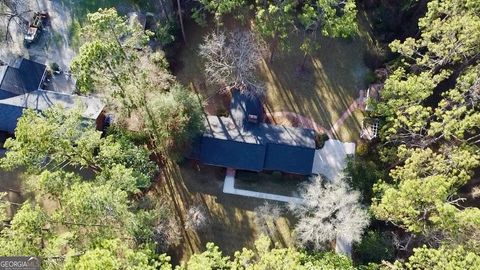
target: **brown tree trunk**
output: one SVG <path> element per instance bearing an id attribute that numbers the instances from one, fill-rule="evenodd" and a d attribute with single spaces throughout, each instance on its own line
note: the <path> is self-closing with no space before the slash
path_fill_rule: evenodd
<path id="1" fill-rule="evenodd" d="M 305 70 L 305 67 L 308 56 L 308 53 L 304 53 L 304 55 L 302 63 L 300 67 L 300 70 L 303 71 Z"/>
<path id="2" fill-rule="evenodd" d="M 171 19 L 168 12 L 167 7 L 166 9 L 164 0 L 159 0 L 159 3 L 161 7 L 163 14 L 164 12 L 165 18 L 166 20 L 170 22 L 171 20 Z"/>
<path id="3" fill-rule="evenodd" d="M 183 21 L 182 11 L 181 7 L 180 0 L 177 0 L 177 7 L 179 18 L 180 24 L 183 40 L 185 42 L 186 42 L 186 38 L 184 26 Z"/>
<path id="4" fill-rule="evenodd" d="M 277 48 L 278 40 L 278 34 L 274 34 L 276 35 L 274 36 L 272 42 L 270 44 L 270 63 L 273 63 L 273 56 L 275 53 Z"/>

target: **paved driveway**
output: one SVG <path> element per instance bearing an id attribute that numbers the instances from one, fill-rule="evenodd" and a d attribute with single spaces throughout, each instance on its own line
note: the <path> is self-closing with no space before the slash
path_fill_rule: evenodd
<path id="1" fill-rule="evenodd" d="M 49 20 L 40 37 L 34 44 L 27 48 L 23 45 L 24 29 L 15 23 L 10 24 L 10 30 L 11 36 L 8 42 L 0 42 L 0 60 L 13 65 L 14 65 L 20 56 L 47 65 L 56 62 L 62 70 L 68 70 L 72 60 L 75 55 L 75 51 L 70 44 L 70 35 L 72 20 L 71 12 L 59 1 L 39 0 L 28 0 L 29 5 L 27 10 L 32 10 L 23 14 L 23 19 L 27 21 L 31 19 L 35 11 L 46 11 L 49 15 Z M 61 74 L 53 77 L 49 83 L 48 90 L 70 93 L 74 92 L 74 82 L 67 76 Z M 0 21 L 0 26 L 5 22 Z"/>
<path id="2" fill-rule="evenodd" d="M 355 143 L 344 143 L 338 140 L 331 140 L 326 141 L 323 148 L 315 151 L 314 163 L 312 169 L 312 174 L 320 174 L 326 177 L 331 180 L 335 179 L 337 176 L 341 174 L 346 165 L 346 159 L 347 155 L 353 155 L 355 152 Z"/>

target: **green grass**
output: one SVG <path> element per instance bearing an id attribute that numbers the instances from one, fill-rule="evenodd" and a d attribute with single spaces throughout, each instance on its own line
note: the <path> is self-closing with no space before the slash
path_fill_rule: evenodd
<path id="1" fill-rule="evenodd" d="M 359 139 L 359 135 L 361 131 L 361 123 L 364 118 L 364 114 L 362 111 L 356 110 L 350 117 L 345 120 L 344 125 L 339 128 L 333 135 L 337 138 L 345 142 L 353 142 L 358 140 Z"/>

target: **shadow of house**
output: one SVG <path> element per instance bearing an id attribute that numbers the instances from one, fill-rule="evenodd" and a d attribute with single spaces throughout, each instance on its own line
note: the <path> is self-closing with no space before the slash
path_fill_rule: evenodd
<path id="1" fill-rule="evenodd" d="M 46 76 L 46 66 L 23 58 L 19 67 L 3 66 L 0 75 L 0 131 L 13 134 L 17 124 L 18 119 L 22 116 L 24 109 L 32 109 L 41 112 L 55 105 L 67 109 L 71 109 L 78 106 L 82 109 L 82 116 L 86 119 L 95 121 L 97 129 L 102 129 L 104 120 L 103 110 L 104 106 L 100 100 L 94 97 L 86 97 L 57 92 L 49 91 L 41 89 Z"/>
<path id="2" fill-rule="evenodd" d="M 263 104 L 260 98 L 247 96 L 236 90 L 232 96 L 232 100 L 230 108 L 230 117 L 208 116 L 206 120 L 206 131 L 196 143 L 192 158 L 198 160 L 203 164 L 258 172 L 263 171 L 279 171 L 292 174 L 307 175 L 312 174 L 312 169 L 315 152 L 315 131 L 308 129 L 289 127 L 264 123 L 264 118 Z"/>

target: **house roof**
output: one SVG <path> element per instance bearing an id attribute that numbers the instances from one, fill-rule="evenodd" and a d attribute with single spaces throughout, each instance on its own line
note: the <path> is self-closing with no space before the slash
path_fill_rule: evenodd
<path id="1" fill-rule="evenodd" d="M 54 105 L 58 105 L 66 109 L 74 108 L 77 105 L 83 106 L 83 111 L 82 116 L 88 119 L 97 119 L 104 107 L 104 104 L 97 98 L 72 95 L 64 93 L 41 90 L 36 90 L 28 93 L 5 99 L 0 100 L 0 105 L 7 105 L 15 107 L 34 109 L 38 111 L 42 111 Z"/>
<path id="2" fill-rule="evenodd" d="M 23 81 L 19 71 L 18 69 L 8 66 L 3 66 L 2 68 L 0 80 L 1 80 L 0 85 L 0 90 L 1 90 L 12 93 L 13 94 L 22 94 L 26 92 L 26 88 Z"/>
<path id="3" fill-rule="evenodd" d="M 40 87 L 46 71 L 46 66 L 42 64 L 26 59 L 22 59 L 22 60 L 18 69 L 20 72 L 25 88 L 28 92 L 38 90 Z"/>
<path id="4" fill-rule="evenodd" d="M 20 95 L 26 93 L 39 89 L 41 83 L 43 78 L 46 71 L 46 66 L 42 64 L 26 59 L 22 59 L 19 68 L 8 66 L 3 66 L 0 70 L 0 90 L 6 91 L 16 95 Z"/>
<path id="5" fill-rule="evenodd" d="M 254 171 L 262 171 L 265 157 L 265 149 L 264 145 L 247 143 L 230 140 L 225 140 L 208 137 L 203 137 L 201 144 L 200 160 L 205 164 Z"/>
<path id="6" fill-rule="evenodd" d="M 4 131 L 6 132 L 13 133 L 16 127 L 18 118 L 22 116 L 23 112 L 23 108 L 6 104 L 0 104 L 0 131 Z"/>
<path id="7" fill-rule="evenodd" d="M 304 175 L 310 175 L 312 172 L 312 168 L 314 160 L 315 154 L 315 148 L 310 148 L 294 146 L 282 144 L 275 144 L 271 143 L 266 146 L 266 151 L 264 165 L 263 165 L 265 170 L 280 171 L 299 174 Z"/>
<path id="8" fill-rule="evenodd" d="M 311 174 L 315 149 L 315 131 L 308 129 L 288 127 L 263 123 L 264 115 L 262 103 L 259 98 L 243 95 L 237 91 L 233 93 L 229 117 L 207 116 L 205 123 L 206 130 L 201 140 L 197 145 L 200 149 L 194 149 L 195 154 L 203 163 L 207 164 L 255 171 L 268 170 L 275 170 L 306 175 Z M 253 123 L 248 120 L 248 115 L 255 115 L 260 123 Z"/>

